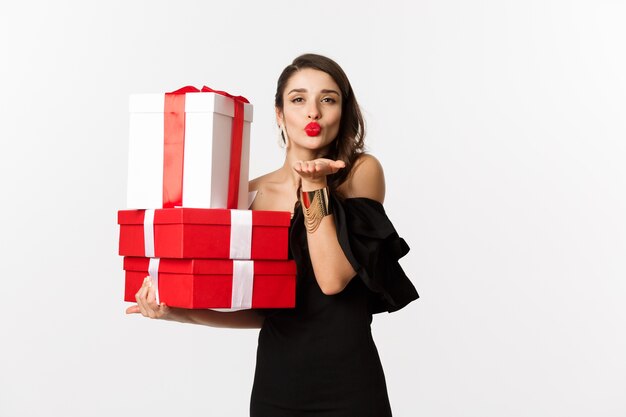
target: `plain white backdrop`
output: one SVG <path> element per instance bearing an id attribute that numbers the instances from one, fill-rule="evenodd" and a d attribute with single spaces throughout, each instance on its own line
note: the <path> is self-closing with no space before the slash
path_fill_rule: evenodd
<path id="1" fill-rule="evenodd" d="M 257 331 L 223 330 L 124 316 L 122 259 L 117 255 L 116 211 L 125 206 L 129 93 L 169 92 L 185 85 L 208 86 L 247 96 L 255 107 L 251 151 L 251 176 L 256 177 L 282 164 L 273 111 L 273 96 L 278 73 L 299 53 L 319 52 L 337 60 L 350 77 L 368 123 L 368 148 L 384 165 L 388 187 L 386 205 L 389 216 L 413 250 L 401 262 L 422 297 L 400 312 L 374 316 L 373 330 L 385 369 L 394 413 L 400 417 L 626 416 L 626 389 L 626 74 L 626 4 L 618 0 L 441 1 L 246 1 L 65 1 L 1 2 L 0 7 L 0 172 L 2 225 L 0 231 L 0 417 L 43 416 L 247 416 L 255 359 Z"/>

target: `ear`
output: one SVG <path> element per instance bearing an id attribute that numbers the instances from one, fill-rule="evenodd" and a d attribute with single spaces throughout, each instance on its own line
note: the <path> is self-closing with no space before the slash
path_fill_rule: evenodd
<path id="1" fill-rule="evenodd" d="M 279 108 L 275 107 L 276 121 L 279 127 L 280 126 L 284 126 L 284 122 L 283 113 Z"/>

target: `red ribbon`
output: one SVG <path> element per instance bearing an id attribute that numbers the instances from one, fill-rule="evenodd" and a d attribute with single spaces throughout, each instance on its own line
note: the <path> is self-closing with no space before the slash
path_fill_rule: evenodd
<path id="1" fill-rule="evenodd" d="M 177 206 L 182 206 L 185 123 L 185 94 L 193 92 L 210 92 L 234 99 L 234 114 L 232 125 L 227 208 L 236 209 L 238 205 L 239 184 L 240 176 L 244 115 L 244 103 L 250 103 L 244 96 L 235 96 L 223 91 L 214 90 L 205 86 L 200 90 L 192 86 L 187 86 L 165 94 L 164 113 L 164 158 L 163 181 L 163 208 L 171 208 Z"/>

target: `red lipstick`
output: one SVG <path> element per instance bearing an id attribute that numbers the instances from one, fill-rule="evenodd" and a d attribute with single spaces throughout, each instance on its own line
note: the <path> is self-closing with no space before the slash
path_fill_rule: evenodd
<path id="1" fill-rule="evenodd" d="M 311 122 L 304 129 L 306 133 L 309 137 L 314 137 L 319 135 L 322 129 L 320 125 L 316 122 Z"/>

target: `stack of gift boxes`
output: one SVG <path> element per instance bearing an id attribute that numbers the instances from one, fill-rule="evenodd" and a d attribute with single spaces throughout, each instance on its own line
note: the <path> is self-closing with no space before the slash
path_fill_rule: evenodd
<path id="1" fill-rule="evenodd" d="M 130 95 L 129 159 L 127 209 L 117 212 L 120 229 L 119 254 L 124 256 L 125 284 L 125 301 L 134 302 L 136 294 L 148 274 L 152 278 L 158 301 L 173 307 L 235 310 L 253 308 L 290 308 L 295 306 L 295 263 L 288 259 L 288 230 L 291 215 L 287 212 L 248 210 L 248 180 L 250 124 L 252 120 L 252 107 L 244 97 L 237 97 L 205 87 L 201 90 L 186 87 L 172 93 Z"/>

